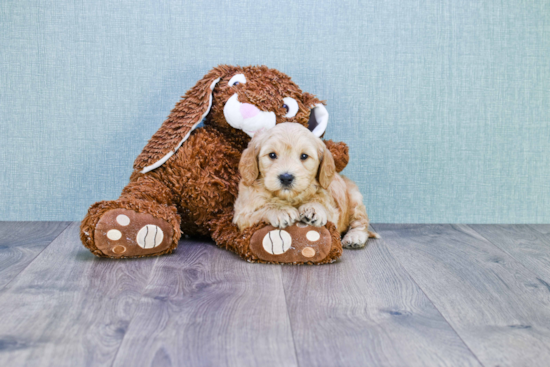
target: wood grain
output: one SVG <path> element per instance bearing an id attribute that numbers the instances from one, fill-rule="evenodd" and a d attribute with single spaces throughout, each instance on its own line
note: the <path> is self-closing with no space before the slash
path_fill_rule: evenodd
<path id="1" fill-rule="evenodd" d="M 550 283 L 550 232 L 548 232 L 550 226 L 538 225 L 468 225 L 484 237 L 493 244 L 503 250 L 525 266 L 530 271 L 537 275 L 541 284 L 545 286 Z M 550 292 L 550 284 L 548 287 Z"/>
<path id="2" fill-rule="evenodd" d="M 508 254 L 492 244 L 471 228 L 464 225 L 374 225 L 375 229 L 381 234 L 394 256 L 404 267 L 482 363 L 489 366 L 547 366 L 550 359 L 550 289 L 521 264 Z"/>
<path id="3" fill-rule="evenodd" d="M 225 250 L 216 247 L 212 244 L 196 243 L 182 243 L 174 256 L 160 258 L 145 292 L 144 297 L 129 327 L 114 365 L 119 366 L 135 365 L 190 366 L 292 366 L 297 365 L 281 279 L 281 266 L 247 263 Z"/>
<path id="4" fill-rule="evenodd" d="M 388 251 L 383 240 L 371 240 L 365 249 L 345 250 L 342 260 L 334 264 L 317 267 L 283 267 L 283 279 L 299 364 L 306 366 L 478 366 L 479 362 L 424 294 Z"/>
<path id="5" fill-rule="evenodd" d="M 34 258 L 64 230 L 69 226 L 70 222 L 0 222 L 0 290 L 33 261 Z"/>
<path id="6" fill-rule="evenodd" d="M 550 224 L 531 224 L 527 226 L 537 231 L 543 235 L 544 242 L 550 244 Z"/>
<path id="7" fill-rule="evenodd" d="M 0 365 L 74 366 L 79 365 L 291 366 L 364 365 L 431 366 L 485 365 L 490 366 L 547 366 L 550 355 L 550 225 L 517 226 L 465 225 L 373 225 L 383 238 L 360 250 L 346 250 L 341 261 L 325 266 L 278 266 L 246 263 L 234 255 L 207 243 L 183 241 L 174 255 L 134 260 L 111 260 L 95 258 L 80 244 L 78 223 L 29 223 L 0 223 Z"/>
<path id="8" fill-rule="evenodd" d="M 28 365 L 55 366 L 109 365 L 113 361 L 156 259 L 131 260 L 127 261 L 101 259 L 94 257 L 79 241 L 79 223 L 74 223 L 37 256 L 34 261 L 0 292 L 0 309 L 2 313 L 0 320 L 0 366 Z"/>

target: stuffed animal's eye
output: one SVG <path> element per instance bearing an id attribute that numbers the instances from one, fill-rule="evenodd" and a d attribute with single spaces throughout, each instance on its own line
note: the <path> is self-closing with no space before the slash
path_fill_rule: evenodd
<path id="1" fill-rule="evenodd" d="M 229 86 L 233 86 L 237 85 L 241 83 L 245 84 L 246 83 L 246 79 L 244 75 L 245 74 L 237 74 L 233 76 L 228 83 Z"/>
<path id="2" fill-rule="evenodd" d="M 278 158 L 277 157 L 276 153 L 272 152 L 273 153 L 269 153 L 269 158 L 274 159 Z"/>
<path id="3" fill-rule="evenodd" d="M 301 154 L 300 158 L 301 160 L 305 160 L 309 157 L 308 155 L 304 153 L 305 154 Z"/>
<path id="4" fill-rule="evenodd" d="M 295 116 L 297 114 L 298 110 L 298 105 L 296 100 L 290 97 L 285 97 L 283 100 L 284 103 L 283 106 L 287 111 L 287 114 L 283 117 L 291 118 Z"/>

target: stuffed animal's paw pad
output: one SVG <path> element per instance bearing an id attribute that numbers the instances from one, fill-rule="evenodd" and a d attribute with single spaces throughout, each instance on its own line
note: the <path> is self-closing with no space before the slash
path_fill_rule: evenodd
<path id="1" fill-rule="evenodd" d="M 275 229 L 267 233 L 262 242 L 264 250 L 270 254 L 275 255 L 280 255 L 289 250 L 292 244 L 292 239 L 290 234 L 286 231 L 279 229 Z"/>

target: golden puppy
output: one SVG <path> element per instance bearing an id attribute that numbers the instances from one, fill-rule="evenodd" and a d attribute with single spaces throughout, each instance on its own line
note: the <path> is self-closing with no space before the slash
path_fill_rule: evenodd
<path id="1" fill-rule="evenodd" d="M 361 194 L 355 184 L 347 178 L 336 173 L 333 157 L 323 142 L 302 125 L 291 123 L 281 123 L 265 132 L 254 137 L 243 154 L 240 162 L 239 169 L 242 179 L 239 185 L 239 194 L 235 204 L 235 213 L 233 222 L 242 230 L 262 221 L 279 228 L 283 228 L 299 221 L 315 226 L 323 226 L 329 221 L 335 224 L 341 233 L 347 232 L 342 241 L 344 247 L 364 247 L 369 237 L 379 237 L 374 233 L 368 231 L 369 221 Z"/>

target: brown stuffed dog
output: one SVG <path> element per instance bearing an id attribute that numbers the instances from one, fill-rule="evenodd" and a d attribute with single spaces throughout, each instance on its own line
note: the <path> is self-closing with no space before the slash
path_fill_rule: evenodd
<path id="1" fill-rule="evenodd" d="M 271 243 L 278 230 L 262 222 L 241 232 L 233 223 L 233 206 L 236 199 L 240 177 L 238 170 L 241 155 L 253 135 L 283 122 L 295 122 L 307 127 L 317 136 L 323 136 L 328 122 L 328 114 L 322 102 L 309 93 L 304 93 L 287 75 L 264 66 L 243 67 L 220 65 L 209 72 L 178 102 L 167 119 L 151 139 L 135 161 L 130 181 L 118 200 L 97 202 L 91 206 L 81 225 L 81 241 L 96 256 L 119 258 L 152 256 L 170 253 L 176 248 L 181 234 L 210 236 L 219 246 L 235 252 L 248 261 L 280 263 L 330 263 L 342 254 L 340 236 L 334 224 L 329 222 L 325 227 L 294 226 L 286 228 L 285 236 L 276 239 L 291 250 L 279 255 L 266 244 Z M 325 141 L 335 160 L 337 171 L 341 171 L 348 163 L 348 149 L 345 144 Z M 203 119 L 204 127 L 195 129 Z M 311 236 L 311 230 L 318 232 L 318 236 Z"/>

